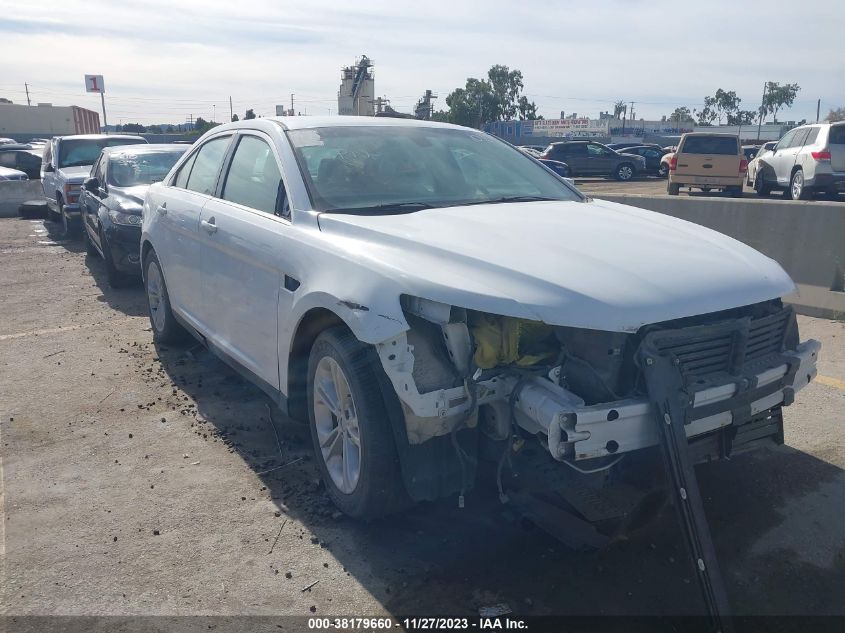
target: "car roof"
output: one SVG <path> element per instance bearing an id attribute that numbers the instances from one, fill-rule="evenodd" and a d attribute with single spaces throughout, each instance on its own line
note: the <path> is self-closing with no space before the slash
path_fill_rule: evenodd
<path id="1" fill-rule="evenodd" d="M 94 140 L 106 138 L 115 138 L 136 140 L 138 139 L 147 140 L 139 135 L 117 134 L 86 134 L 82 135 L 71 135 L 54 137 L 58 140 L 82 140 L 89 139 Z"/>
<path id="2" fill-rule="evenodd" d="M 135 154 L 179 151 L 186 152 L 190 147 L 190 145 L 178 144 L 136 144 L 125 146 L 115 146 L 102 149 L 103 153 L 110 156 L 122 154 Z"/>
<path id="3" fill-rule="evenodd" d="M 229 130 L 248 129 L 266 129 L 271 126 L 277 126 L 286 130 L 313 129 L 327 127 L 400 127 L 436 128 L 462 130 L 473 129 L 451 124 L 424 120 L 383 117 L 343 116 L 295 116 L 291 117 L 265 117 L 238 121 L 217 126 L 209 130 L 216 133 Z"/>
<path id="4" fill-rule="evenodd" d="M 714 132 L 688 132 L 682 135 L 686 137 L 695 136 L 716 136 L 723 137 L 738 138 L 737 134 L 722 133 Z"/>

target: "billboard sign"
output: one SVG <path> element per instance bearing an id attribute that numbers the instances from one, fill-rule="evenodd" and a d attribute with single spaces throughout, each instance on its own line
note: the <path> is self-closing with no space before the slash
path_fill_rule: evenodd
<path id="1" fill-rule="evenodd" d="M 85 80 L 86 92 L 91 93 L 104 93 L 104 83 L 102 75 L 89 75 L 85 74 Z"/>
<path id="2" fill-rule="evenodd" d="M 587 118 L 543 119 L 533 121 L 533 135 L 538 136 L 567 138 L 574 137 L 582 137 L 603 136 L 608 134 L 608 126 L 606 121 L 598 120 L 592 120 Z"/>

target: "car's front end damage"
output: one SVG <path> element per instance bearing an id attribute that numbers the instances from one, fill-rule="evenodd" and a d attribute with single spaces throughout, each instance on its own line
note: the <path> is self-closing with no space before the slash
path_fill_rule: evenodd
<path id="1" fill-rule="evenodd" d="M 810 340 L 800 344 L 794 312 L 777 300 L 644 326 L 634 333 L 600 331 L 549 325 L 517 318 L 492 315 L 404 295 L 401 303 L 410 329 L 376 346 L 381 361 L 401 403 L 408 443 L 418 445 L 471 428 L 479 444 L 503 444 L 536 439 L 555 460 L 584 473 L 610 470 L 631 453 L 657 446 L 660 440 L 653 403 L 642 370 L 658 355 L 669 359 L 683 384 L 686 435 L 696 462 L 728 457 L 736 450 L 767 442 L 783 443 L 781 407 L 792 403 L 795 393 L 815 377 L 819 342 Z"/>

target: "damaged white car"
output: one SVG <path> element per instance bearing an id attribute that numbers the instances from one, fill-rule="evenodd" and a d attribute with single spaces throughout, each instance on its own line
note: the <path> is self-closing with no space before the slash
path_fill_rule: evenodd
<path id="1" fill-rule="evenodd" d="M 624 516 L 630 521 L 651 498 L 651 477 L 660 467 L 661 424 L 675 421 L 687 438 L 691 461 L 724 458 L 740 448 L 783 439 L 781 409 L 816 375 L 817 341 L 800 342 L 794 313 L 779 300 L 795 287 L 780 265 L 740 242 L 697 225 L 652 212 L 588 198 L 529 156 L 480 131 L 430 122 L 358 117 L 288 117 L 251 120 L 216 127 L 203 136 L 163 181 L 150 187 L 144 206 L 141 256 L 153 330 L 158 341 L 174 341 L 187 330 L 264 390 L 293 418 L 308 421 L 326 488 L 340 509 L 355 517 L 377 517 L 413 501 L 454 495 L 462 501 L 487 464 L 503 500 L 516 499 L 536 483 L 568 513 L 595 525 Z"/>

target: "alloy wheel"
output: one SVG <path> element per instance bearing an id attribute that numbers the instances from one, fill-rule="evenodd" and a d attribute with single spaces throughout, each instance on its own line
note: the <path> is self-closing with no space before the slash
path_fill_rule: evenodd
<path id="1" fill-rule="evenodd" d="M 149 266 L 147 273 L 147 282 L 146 284 L 149 307 L 152 320 L 157 332 L 161 332 L 164 330 L 166 317 L 163 299 L 163 281 L 159 267 L 154 264 Z"/>
<path id="2" fill-rule="evenodd" d="M 797 170 L 793 176 L 791 186 L 791 191 L 792 199 L 796 200 L 800 200 L 803 192 L 803 185 L 804 181 L 803 177 L 803 173 L 801 170 Z"/>
<path id="3" fill-rule="evenodd" d="M 327 470 L 335 486 L 344 494 L 351 494 L 357 486 L 361 473 L 361 437 L 356 408 L 347 377 L 337 361 L 325 355 L 317 364 L 313 384 L 314 420 L 321 453 Z"/>

